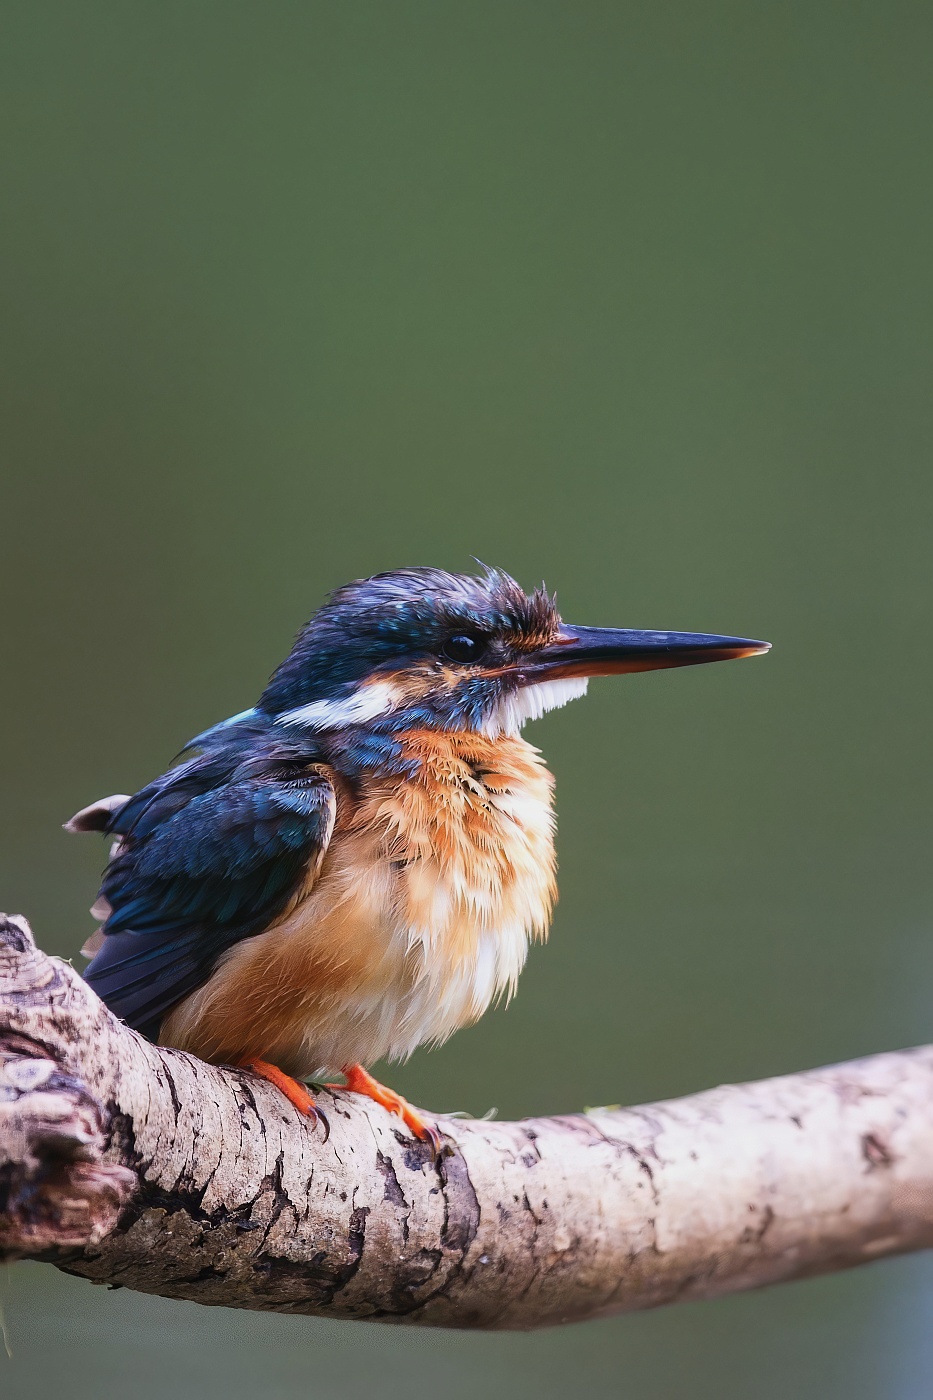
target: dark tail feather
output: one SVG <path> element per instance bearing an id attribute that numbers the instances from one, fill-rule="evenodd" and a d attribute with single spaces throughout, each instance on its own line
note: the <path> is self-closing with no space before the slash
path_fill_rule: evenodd
<path id="1" fill-rule="evenodd" d="M 127 932 L 106 935 L 102 947 L 84 973 L 84 978 L 110 1009 L 130 1026 L 152 1041 L 157 1041 L 161 1022 L 172 1007 L 201 984 L 209 973 L 210 960 L 205 958 L 203 929 L 194 929 L 167 943 L 163 934 L 156 935 Z"/>

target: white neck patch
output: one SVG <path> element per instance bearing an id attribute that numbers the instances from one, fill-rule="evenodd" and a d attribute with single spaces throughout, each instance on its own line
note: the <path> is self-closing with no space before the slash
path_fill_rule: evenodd
<path id="1" fill-rule="evenodd" d="M 518 689 L 503 698 L 482 725 L 482 731 L 490 737 L 517 734 L 525 723 L 584 695 L 588 686 L 588 678 L 578 678 L 546 681 Z"/>
<path id="2" fill-rule="evenodd" d="M 358 688 L 349 695 L 340 699 L 316 701 L 284 713 L 277 717 L 276 723 L 281 724 L 319 729 L 339 728 L 356 723 L 362 723 L 387 713 L 393 709 L 397 700 L 397 692 L 388 682 L 376 682 Z"/>
<path id="3" fill-rule="evenodd" d="M 286 712 L 276 718 L 277 724 L 322 730 L 340 728 L 354 724 L 361 724 L 391 712 L 397 705 L 400 698 L 396 689 L 388 682 L 376 682 L 359 688 L 341 699 L 319 700 Z M 585 694 L 588 686 L 588 678 L 546 681 L 517 689 L 501 699 L 480 728 L 489 737 L 518 734 L 524 724 Z"/>

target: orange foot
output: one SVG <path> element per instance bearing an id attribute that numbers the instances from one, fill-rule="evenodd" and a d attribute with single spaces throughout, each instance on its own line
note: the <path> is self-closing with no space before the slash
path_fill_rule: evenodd
<path id="1" fill-rule="evenodd" d="M 311 1119 L 312 1124 L 322 1120 L 325 1130 L 325 1142 L 329 1132 L 329 1126 L 326 1117 L 318 1107 L 305 1086 L 269 1062 L 256 1058 L 242 1061 L 238 1066 L 255 1074 L 277 1088 L 300 1113 Z"/>
<path id="2" fill-rule="evenodd" d="M 353 1064 L 343 1070 L 346 1080 L 346 1085 L 328 1085 L 329 1088 L 344 1089 L 370 1098 L 391 1112 L 398 1114 L 417 1139 L 431 1143 L 435 1158 L 440 1154 L 442 1145 L 441 1135 L 437 1128 L 426 1121 L 402 1096 L 381 1084 L 359 1064 Z"/>

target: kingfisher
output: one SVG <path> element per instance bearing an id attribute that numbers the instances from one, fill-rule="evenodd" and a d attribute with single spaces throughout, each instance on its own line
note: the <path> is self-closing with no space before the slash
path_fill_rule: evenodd
<path id="1" fill-rule="evenodd" d="M 415 567 L 381 573 L 337 589 L 304 627 L 255 705 L 191 739 L 169 770 L 133 795 L 119 794 L 83 808 L 66 829 L 106 833 L 114 841 L 94 912 L 103 924 L 85 946 L 88 982 L 118 1017 L 153 1042 L 254 1073 L 277 1087 L 302 1115 L 321 1117 L 308 1085 L 338 1072 L 346 1082 L 331 1086 L 367 1096 L 400 1117 L 413 1135 L 439 1148 L 439 1131 L 423 1114 L 368 1073 L 377 1060 L 403 1061 L 422 1043 L 440 1044 L 514 990 L 531 942 L 545 939 L 556 895 L 553 781 L 539 751 L 520 734 L 525 723 L 584 694 L 590 677 L 692 665 L 765 653 L 769 643 L 731 636 L 568 625 L 543 587 L 527 595 L 508 573 L 484 566 L 478 575 Z"/>

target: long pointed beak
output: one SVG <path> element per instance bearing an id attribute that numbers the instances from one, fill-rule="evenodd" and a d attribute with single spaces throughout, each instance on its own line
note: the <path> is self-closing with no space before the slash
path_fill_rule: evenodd
<path id="1" fill-rule="evenodd" d="M 520 684 L 533 684 L 540 680 L 609 675 L 701 664 L 763 654 L 770 650 L 770 642 L 711 634 L 580 627 L 564 624 L 556 641 L 529 656 L 514 669 Z"/>

